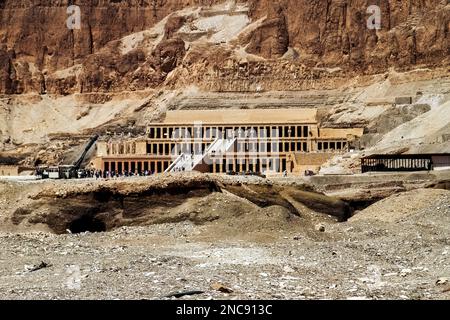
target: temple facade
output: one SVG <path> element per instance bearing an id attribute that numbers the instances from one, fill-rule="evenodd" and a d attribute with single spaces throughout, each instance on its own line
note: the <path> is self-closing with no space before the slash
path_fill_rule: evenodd
<path id="1" fill-rule="evenodd" d="M 157 173 L 183 171 L 194 171 L 217 173 L 242 172 L 265 173 L 276 173 L 289 172 L 301 174 L 305 170 L 317 171 L 321 164 L 337 153 L 347 152 L 352 144 L 363 135 L 363 128 L 338 129 L 320 128 L 317 121 L 317 109 L 275 109 L 241 110 L 227 109 L 225 110 L 190 110 L 168 111 L 164 122 L 149 124 L 145 137 L 136 139 L 120 138 L 97 142 L 97 156 L 93 163 L 95 168 L 105 171 L 143 173 L 141 172 Z"/>

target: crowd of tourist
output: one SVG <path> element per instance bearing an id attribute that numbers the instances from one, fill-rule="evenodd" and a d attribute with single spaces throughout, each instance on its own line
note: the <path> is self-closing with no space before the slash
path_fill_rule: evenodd
<path id="1" fill-rule="evenodd" d="M 114 170 L 110 171 L 95 170 L 91 169 L 93 170 L 82 170 L 78 172 L 78 178 L 90 178 L 101 179 L 116 178 L 131 177 L 135 177 L 150 176 L 154 174 L 153 172 L 146 170 L 142 172 L 135 171 L 135 172 L 130 171 L 126 171 L 120 172 Z"/>

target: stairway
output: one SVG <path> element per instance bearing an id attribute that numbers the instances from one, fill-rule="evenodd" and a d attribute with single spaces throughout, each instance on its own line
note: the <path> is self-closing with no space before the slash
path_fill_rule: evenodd
<path id="1" fill-rule="evenodd" d="M 218 138 L 207 148 L 203 154 L 195 155 L 188 154 L 182 153 L 169 167 L 165 172 L 194 171 L 198 169 L 201 164 L 207 163 L 211 163 L 211 156 L 221 154 L 223 155 L 229 152 L 234 150 L 236 144 L 237 138 L 227 139 Z"/>

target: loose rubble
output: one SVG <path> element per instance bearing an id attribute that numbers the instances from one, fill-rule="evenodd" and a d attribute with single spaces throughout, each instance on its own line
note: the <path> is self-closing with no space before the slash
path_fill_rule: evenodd
<path id="1" fill-rule="evenodd" d="M 257 229 L 250 231 L 222 220 L 207 222 L 199 225 L 189 221 L 138 226 L 120 227 L 109 232 L 65 234 L 58 235 L 46 232 L 26 230 L 0 233 L 0 278 L 0 296 L 6 299 L 263 299 L 449 299 L 450 252 L 450 192 L 444 190 L 421 189 L 399 196 L 393 196 L 367 208 L 347 222 L 339 223 L 324 216 L 312 224 L 307 215 L 301 219 L 308 226 L 300 229 Z M 421 201 L 422 205 L 404 215 L 398 197 Z M 39 265 L 42 260 L 47 265 L 35 272 L 23 272 L 25 265 Z M 325 233 L 315 228 L 320 224 L 325 228 Z M 372 210 L 383 214 L 368 214 Z"/>

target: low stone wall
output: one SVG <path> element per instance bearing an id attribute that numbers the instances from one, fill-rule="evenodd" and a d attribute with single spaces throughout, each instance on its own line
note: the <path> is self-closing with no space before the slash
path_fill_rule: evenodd
<path id="1" fill-rule="evenodd" d="M 308 170 L 312 171 L 316 173 L 319 171 L 321 166 L 333 157 L 337 155 L 336 153 L 304 153 L 300 154 L 292 154 L 289 156 L 292 162 L 291 161 L 292 174 L 304 174 L 304 172 Z"/>
<path id="2" fill-rule="evenodd" d="M 0 176 L 18 176 L 19 174 L 19 166 L 13 165 L 0 165 Z"/>

